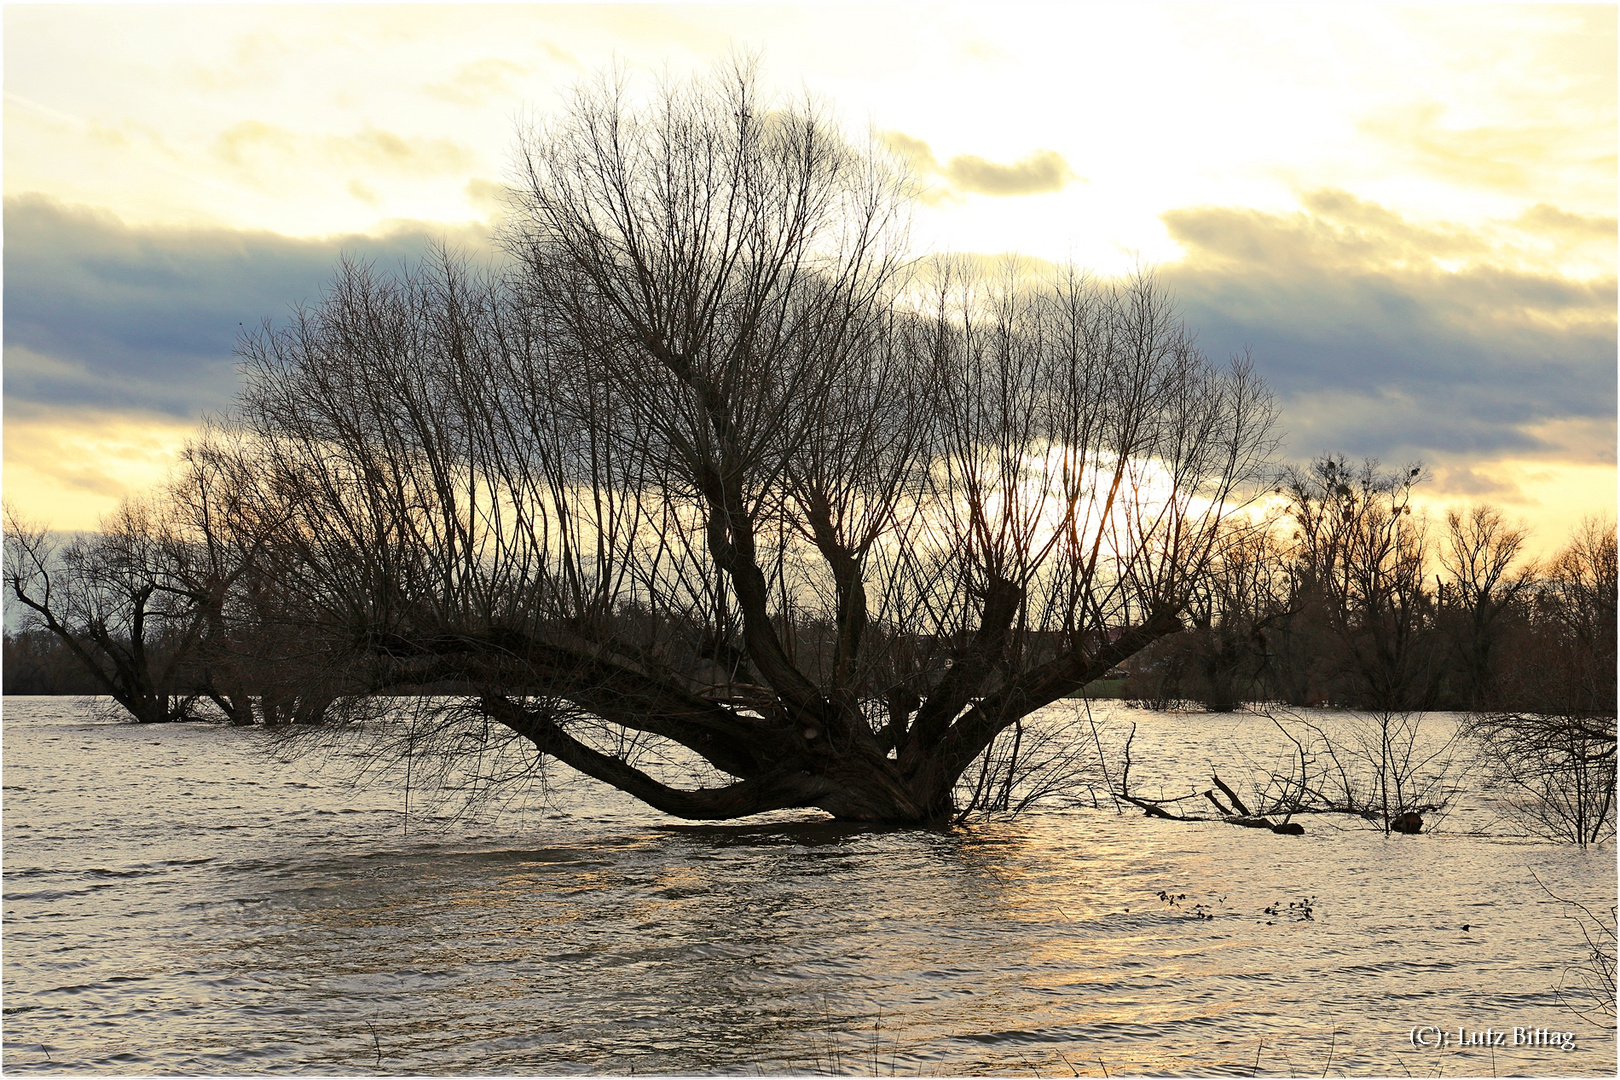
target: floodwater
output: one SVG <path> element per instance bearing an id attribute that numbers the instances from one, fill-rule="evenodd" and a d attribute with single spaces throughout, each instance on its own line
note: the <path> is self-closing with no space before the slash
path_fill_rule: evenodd
<path id="1" fill-rule="evenodd" d="M 1085 802 L 946 832 L 853 830 L 788 813 L 730 826 L 685 826 L 586 782 L 558 785 L 548 800 L 481 816 L 453 815 L 392 781 L 356 790 L 329 766 L 267 758 L 253 733 L 195 724 L 145 728 L 103 720 L 86 699 L 6 698 L 4 705 L 4 1070 L 8 1073 L 774 1073 L 1123 1075 L 1614 1075 L 1614 1033 L 1575 1013 L 1588 956 L 1575 912 L 1542 889 L 1606 915 L 1616 896 L 1615 856 L 1511 836 L 1484 796 L 1465 791 L 1436 834 L 1386 837 L 1358 821 L 1306 820 L 1306 836 L 1157 820 Z M 1285 751 L 1276 730 L 1259 717 L 1151 714 L 1109 704 L 1097 714 L 1108 747 L 1135 721 L 1133 781 L 1183 791 Z"/>

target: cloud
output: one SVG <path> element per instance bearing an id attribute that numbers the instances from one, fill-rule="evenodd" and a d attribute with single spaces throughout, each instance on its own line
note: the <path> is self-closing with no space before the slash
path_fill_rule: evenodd
<path id="1" fill-rule="evenodd" d="M 463 190 L 467 202 L 485 221 L 490 223 L 493 228 L 507 213 L 508 186 L 502 183 L 479 177 L 475 177 L 468 181 Z"/>
<path id="2" fill-rule="evenodd" d="M 549 60 L 559 65 L 577 70 L 583 70 L 584 66 L 572 52 L 548 40 L 541 40 L 536 44 L 540 51 L 544 53 Z"/>
<path id="3" fill-rule="evenodd" d="M 1537 203 L 1517 219 L 1516 224 L 1525 230 L 1573 235 L 1584 239 L 1594 239 L 1612 246 L 1616 240 L 1617 219 L 1613 217 L 1583 215 L 1564 211 L 1547 203 Z"/>
<path id="4" fill-rule="evenodd" d="M 1061 155 L 1049 150 L 1039 150 L 1010 165 L 1002 165 L 971 154 L 953 157 L 946 165 L 943 173 L 961 190 L 995 196 L 1012 196 L 1047 193 L 1061 190 L 1075 175 Z"/>
<path id="5" fill-rule="evenodd" d="M 8 397 L 5 410 L 4 483 L 8 504 L 56 529 L 85 530 L 96 528 L 98 519 L 113 510 L 125 493 L 149 489 L 163 480 L 176 463 L 185 440 L 196 432 L 193 423 L 138 410 L 59 408 L 14 402 Z"/>
<path id="6" fill-rule="evenodd" d="M 1584 118 L 1573 118 L 1567 125 L 1538 119 L 1506 124 L 1463 126 L 1448 125 L 1446 107 L 1433 101 L 1377 114 L 1361 121 L 1358 128 L 1401 153 L 1409 166 L 1453 182 L 1512 191 L 1533 190 L 1546 175 L 1564 170 L 1596 167 L 1612 173 L 1616 160 L 1612 149 L 1583 143 L 1582 136 L 1591 126 Z"/>
<path id="7" fill-rule="evenodd" d="M 1516 503 L 1524 501 L 1525 495 L 1519 483 L 1509 476 L 1470 464 L 1438 466 L 1433 471 L 1435 487 L 1451 495 L 1482 501 Z"/>
<path id="8" fill-rule="evenodd" d="M 35 194 L 5 199 L 4 294 L 5 409 L 8 419 L 22 405 L 144 410 L 178 418 L 229 405 L 239 387 L 234 351 L 240 327 L 287 313 L 290 304 L 315 300 L 341 253 L 352 253 L 387 266 L 420 256 L 429 241 L 444 238 L 453 228 L 398 221 L 384 237 L 350 235 L 304 241 L 262 231 L 131 227 L 106 212 L 62 205 Z"/>
<path id="9" fill-rule="evenodd" d="M 236 37 L 229 50 L 229 55 L 225 62 L 216 66 L 188 63 L 177 65 L 177 72 L 185 81 L 205 92 L 218 93 L 246 87 L 273 85 L 285 77 L 290 62 L 299 56 L 300 50 L 296 44 L 285 40 L 273 31 L 260 29 Z"/>
<path id="10" fill-rule="evenodd" d="M 357 179 L 352 179 L 346 186 L 346 191 L 357 200 L 373 207 L 380 206 L 382 201 L 381 196 L 372 188 Z"/>
<path id="11" fill-rule="evenodd" d="M 1284 215 L 1231 207 L 1188 207 L 1163 214 L 1163 222 L 1188 255 L 1162 272 L 1207 351 L 1217 355 L 1248 350 L 1281 399 L 1292 452 L 1301 456 L 1336 451 L 1397 461 L 1428 454 L 1560 456 L 1575 452 L 1547 432 L 1573 422 L 1600 424 L 1608 436 L 1578 453 L 1613 455 L 1616 396 L 1616 290 L 1612 258 L 1612 222 L 1539 206 L 1515 220 L 1476 229 L 1413 222 L 1387 208 L 1336 190 L 1305 194 L 1302 211 Z M 1557 269 L 1561 251 L 1591 235 L 1609 236 L 1608 274 L 1593 279 L 1573 276 Z"/>
<path id="12" fill-rule="evenodd" d="M 471 148 L 452 139 L 407 137 L 368 125 L 352 135 L 305 136 L 282 127 L 253 120 L 240 121 L 220 134 L 214 142 L 214 156 L 265 184 L 271 180 L 263 174 L 267 167 L 282 169 L 320 164 L 414 175 L 452 173 L 471 169 L 479 159 Z"/>
<path id="13" fill-rule="evenodd" d="M 1021 196 L 1058 192 L 1079 177 L 1060 154 L 1051 150 L 1037 150 L 1011 164 L 1002 164 L 974 155 L 957 155 L 942 165 L 927 142 L 899 131 L 884 132 L 882 138 L 892 151 L 908 163 L 920 178 L 943 180 L 944 184 L 924 192 L 923 201 L 933 204 L 958 201 L 966 194 L 982 194 L 997 197 Z"/>
<path id="14" fill-rule="evenodd" d="M 461 65 L 450 79 L 427 84 L 424 89 L 429 95 L 454 104 L 477 107 L 485 105 L 494 97 L 513 95 L 512 81 L 530 74 L 531 69 L 525 65 L 499 58 L 486 58 Z"/>

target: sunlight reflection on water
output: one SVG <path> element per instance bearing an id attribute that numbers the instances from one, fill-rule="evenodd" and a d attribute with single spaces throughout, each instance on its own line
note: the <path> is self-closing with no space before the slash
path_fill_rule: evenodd
<path id="1" fill-rule="evenodd" d="M 1579 930 L 1534 882 L 1607 911 L 1616 893 L 1613 855 L 1476 835 L 1383 836 L 1357 823 L 1312 820 L 1304 837 L 1160 821 L 1084 807 L 940 832 L 862 830 L 787 814 L 730 826 L 683 826 L 585 783 L 559 786 L 552 804 L 489 819 L 413 820 L 403 833 L 399 787 L 351 788 L 313 767 L 268 762 L 243 732 L 192 725 L 153 729 L 89 722 L 79 700 L 5 700 L 5 1069 L 12 1072 L 756 1072 L 1174 1074 L 1322 1073 L 1346 1074 L 1613 1075 L 1615 1041 L 1559 1004 L 1559 981 L 1584 958 Z M 1102 717 L 1111 738 L 1134 718 L 1144 782 L 1180 785 L 1281 751 L 1256 717 L 1146 714 L 1111 706 Z M 1578 1048 L 1415 1049 L 1412 1027 L 1574 1030 Z M 1445 825 L 1476 833 L 1493 819 L 1471 794 Z"/>

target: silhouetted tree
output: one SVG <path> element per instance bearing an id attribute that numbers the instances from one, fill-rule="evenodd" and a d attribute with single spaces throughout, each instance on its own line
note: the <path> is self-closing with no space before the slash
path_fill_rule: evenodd
<path id="1" fill-rule="evenodd" d="M 1353 699 L 1366 708 L 1383 711 L 1409 710 L 1426 703 L 1437 676 L 1432 633 L 1433 596 L 1425 589 L 1425 574 L 1430 553 L 1424 518 L 1412 511 L 1412 490 L 1424 474 L 1417 464 L 1397 473 L 1382 473 L 1374 460 L 1352 469 L 1343 459 L 1329 456 L 1314 462 L 1308 470 L 1291 470 L 1282 489 L 1295 530 L 1296 610 L 1315 608 L 1315 614 L 1325 620 L 1336 645 L 1336 663 Z"/>
<path id="2" fill-rule="evenodd" d="M 102 521 L 101 531 L 58 544 L 41 528 L 23 522 L 6 509 L 5 582 L 13 598 L 27 610 L 26 625 L 49 633 L 80 661 L 99 687 L 142 724 L 189 719 L 197 694 L 188 687 L 182 671 L 193 657 L 203 632 L 203 619 L 183 581 L 174 574 L 174 533 L 160 506 L 143 499 L 126 499 L 115 513 Z"/>
<path id="3" fill-rule="evenodd" d="M 1534 564 L 1518 563 L 1528 531 L 1505 523 L 1499 510 L 1479 504 L 1466 513 L 1450 512 L 1447 517 L 1447 536 L 1439 557 L 1445 573 L 1436 602 L 1443 622 L 1440 629 L 1446 637 L 1460 677 L 1456 704 L 1477 711 L 1497 703 L 1497 677 L 1503 661 L 1502 650 L 1514 625 L 1514 615 L 1523 615 L 1538 577 Z"/>
<path id="4" fill-rule="evenodd" d="M 1550 561 L 1535 597 L 1531 645 L 1515 673 L 1512 695 L 1519 707 L 1482 713 L 1472 719 L 1472 732 L 1482 745 L 1484 764 L 1522 820 L 1541 833 L 1584 846 L 1614 837 L 1616 820 L 1616 609 L 1617 575 L 1616 536 L 1614 522 L 1588 518 L 1574 533 L 1568 545 Z"/>
<path id="5" fill-rule="evenodd" d="M 877 151 L 852 145 L 814 104 L 763 102 L 748 71 L 666 90 L 642 107 L 612 81 L 578 95 L 564 117 L 527 135 L 504 240 L 517 267 L 510 275 L 474 271 L 444 254 L 396 278 L 346 264 L 317 306 L 249 338 L 242 424 L 264 486 L 289 511 L 274 546 L 296 554 L 296 589 L 373 686 L 456 687 L 464 697 L 423 703 L 449 739 L 472 724 L 505 727 L 551 758 L 680 817 L 727 818 L 783 807 L 818 806 L 842 818 L 907 822 L 949 821 L 959 778 L 1006 730 L 1180 626 L 1179 613 L 1212 559 L 1221 519 L 1263 474 L 1271 447 L 1272 402 L 1246 364 L 1209 364 L 1149 277 L 1111 286 L 1072 272 L 1041 284 L 973 277 L 949 262 L 901 275 L 906 179 Z M 647 756 L 676 745 L 712 772 L 709 786 L 687 787 Z"/>

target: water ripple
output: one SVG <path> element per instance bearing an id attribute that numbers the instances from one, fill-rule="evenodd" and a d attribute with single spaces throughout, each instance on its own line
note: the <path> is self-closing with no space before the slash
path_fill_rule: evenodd
<path id="1" fill-rule="evenodd" d="M 400 786 L 353 789 L 308 765 L 267 762 L 247 733 L 189 724 L 154 730 L 90 722 L 61 698 L 5 701 L 5 1071 L 19 1073 L 413 1073 L 842 1072 L 1216 1075 L 1321 1074 L 1332 1047 L 1332 1073 L 1420 1075 L 1501 1072 L 1613 1075 L 1614 1041 L 1585 1028 L 1574 1053 L 1460 1051 L 1442 1060 L 1412 1050 L 1412 1025 L 1578 1027 L 1557 996 L 1560 981 L 1584 956 L 1579 934 L 1531 877 L 1605 910 L 1616 894 L 1613 857 L 1478 835 L 1386 837 L 1353 823 L 1314 822 L 1300 839 L 1074 808 L 952 831 L 870 830 L 788 814 L 730 826 L 677 824 L 592 785 L 560 780 L 543 806 L 493 819 L 406 808 Z M 1209 760 L 1264 756 L 1266 731 L 1240 718 L 1134 714 L 1147 783 L 1172 786 L 1206 774 Z M 1310 921 L 1265 914 L 1307 896 L 1316 898 Z"/>

